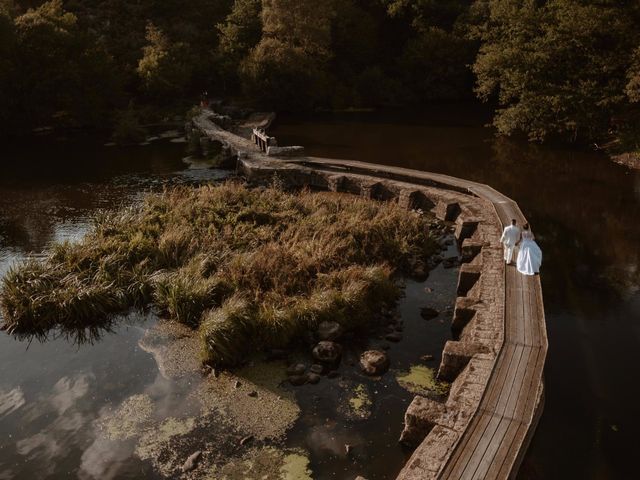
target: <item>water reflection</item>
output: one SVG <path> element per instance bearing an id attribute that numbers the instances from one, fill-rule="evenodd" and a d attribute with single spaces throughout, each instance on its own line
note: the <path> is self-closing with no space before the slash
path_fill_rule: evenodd
<path id="1" fill-rule="evenodd" d="M 101 419 L 133 392 L 142 391 L 155 398 L 159 414 L 167 416 L 186 407 L 178 401 L 183 396 L 175 394 L 182 386 L 167 381 L 159 374 L 154 358 L 138 347 L 138 343 L 154 318 L 136 312 L 83 330 L 56 330 L 40 337 L 0 335 L 0 479 L 62 478 L 71 475 L 84 479 L 135 478 L 155 478 L 151 465 L 132 457 L 135 444 L 108 440 L 98 433 Z M 219 173 L 209 169 L 193 177 L 181 160 L 184 146 L 167 143 L 142 148 L 105 149 L 92 138 L 71 144 L 65 142 L 37 141 L 27 147 L 5 148 L 3 152 L 3 175 L 0 179 L 0 278 L 14 264 L 32 256 L 37 257 L 54 242 L 80 239 L 92 225 L 92 220 L 99 211 L 137 202 L 145 192 L 161 190 L 167 184 L 199 183 L 219 177 Z"/>

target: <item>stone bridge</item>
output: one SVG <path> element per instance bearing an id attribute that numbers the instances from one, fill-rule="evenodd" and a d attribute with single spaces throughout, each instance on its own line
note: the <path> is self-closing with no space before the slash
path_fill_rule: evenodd
<path id="1" fill-rule="evenodd" d="M 263 132 L 254 130 L 252 139 L 245 139 L 217 125 L 214 112 L 204 111 L 187 127 L 223 145 L 232 158 L 238 172 L 255 184 L 270 183 L 275 176 L 288 185 L 348 193 L 386 201 L 396 201 L 408 208 L 432 211 L 437 217 L 454 225 L 462 256 L 452 325 L 453 339 L 445 344 L 437 378 L 452 382 L 447 401 L 439 402 L 420 396 L 415 397 L 405 414 L 405 426 L 400 442 L 418 447 L 398 476 L 397 480 L 438 479 L 505 479 L 515 477 L 543 409 L 544 397 L 543 371 L 548 346 L 540 281 L 539 276 L 522 276 L 512 267 L 505 267 L 499 240 L 502 228 L 513 218 L 524 224 L 525 218 L 515 202 L 486 185 L 438 174 L 352 161 L 316 158 L 304 156 L 302 147 L 280 147 Z"/>

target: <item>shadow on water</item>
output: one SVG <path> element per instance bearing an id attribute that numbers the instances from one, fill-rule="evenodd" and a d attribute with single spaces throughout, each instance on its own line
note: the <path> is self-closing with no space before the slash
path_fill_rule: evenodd
<path id="1" fill-rule="evenodd" d="M 594 479 L 637 477 L 635 454 L 640 418 L 639 392 L 640 365 L 636 357 L 640 342 L 640 174 L 610 162 L 603 156 L 592 152 L 534 145 L 507 139 L 495 139 L 490 130 L 481 126 L 489 120 L 484 110 L 467 106 L 443 106 L 408 115 L 398 112 L 363 115 L 326 115 L 311 119 L 283 118 L 270 131 L 282 145 L 304 144 L 308 153 L 315 156 L 345 158 L 449 174 L 489 184 L 516 200 L 532 225 L 544 253 L 542 280 L 550 347 L 545 375 L 547 388 L 545 410 L 520 474 L 521 479 L 577 478 Z"/>

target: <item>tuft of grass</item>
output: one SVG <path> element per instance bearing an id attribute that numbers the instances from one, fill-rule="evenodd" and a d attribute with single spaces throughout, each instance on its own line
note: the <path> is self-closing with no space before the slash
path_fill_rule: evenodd
<path id="1" fill-rule="evenodd" d="M 432 219 L 401 208 L 397 204 L 377 202 L 343 194 L 302 192 L 293 195 L 277 188 L 250 189 L 239 183 L 229 182 L 220 186 L 183 187 L 148 196 L 140 206 L 98 216 L 91 232 L 78 244 L 64 243 L 54 246 L 44 261 L 29 260 L 12 268 L 2 281 L 0 305 L 7 326 L 12 332 L 41 334 L 53 328 L 69 329 L 93 326 L 115 314 L 151 305 L 167 316 L 201 330 L 204 360 L 219 364 L 236 364 L 250 348 L 283 347 L 323 320 L 335 320 L 347 328 L 364 327 L 381 307 L 397 299 L 398 291 L 393 277 L 408 267 L 410 259 L 425 258 L 438 249 L 426 228 Z"/>

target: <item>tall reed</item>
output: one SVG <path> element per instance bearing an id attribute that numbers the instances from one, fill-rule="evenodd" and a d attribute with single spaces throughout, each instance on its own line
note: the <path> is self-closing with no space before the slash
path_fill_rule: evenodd
<path id="1" fill-rule="evenodd" d="M 94 325 L 131 308 L 153 306 L 164 315 L 201 330 L 204 359 L 216 363 L 237 363 L 250 348 L 284 346 L 324 319 L 335 320 L 350 328 L 365 325 L 376 311 L 398 296 L 393 277 L 408 267 L 411 258 L 425 258 L 437 249 L 426 227 L 432 219 L 404 209 L 395 204 L 377 202 L 343 194 L 302 192 L 293 194 L 274 188 L 253 190 L 233 181 L 219 186 L 183 187 L 148 196 L 140 206 L 98 216 L 93 229 L 80 243 L 64 243 L 54 246 L 44 261 L 29 260 L 10 269 L 2 283 L 0 303 L 6 327 L 15 332 L 41 334 L 53 328 L 70 329 Z"/>

